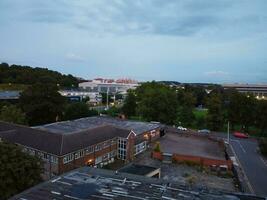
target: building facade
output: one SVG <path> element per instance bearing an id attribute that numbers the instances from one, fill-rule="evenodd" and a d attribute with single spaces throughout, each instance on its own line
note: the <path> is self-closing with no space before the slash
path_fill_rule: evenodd
<path id="1" fill-rule="evenodd" d="M 48 179 L 54 176 L 82 166 L 92 166 L 101 167 L 118 159 L 128 162 L 134 159 L 134 157 L 146 150 L 151 141 L 155 140 L 160 137 L 161 126 L 158 124 L 130 121 L 106 117 L 89 117 L 72 121 L 60 122 L 31 128 L 2 122 L 0 124 L 0 138 L 5 141 L 21 146 L 23 151 L 31 155 L 40 157 L 44 162 L 44 178 Z"/>

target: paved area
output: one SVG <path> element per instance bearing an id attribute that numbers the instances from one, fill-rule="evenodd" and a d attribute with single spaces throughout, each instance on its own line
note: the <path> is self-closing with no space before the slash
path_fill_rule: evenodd
<path id="1" fill-rule="evenodd" d="M 167 153 L 174 153 L 188 155 L 199 156 L 216 159 L 225 159 L 225 157 L 224 153 L 222 149 L 217 142 L 211 140 L 206 136 L 197 136 L 192 134 L 184 133 L 186 134 L 172 133 L 168 132 L 164 137 L 160 139 L 161 151 Z"/>
<path id="2" fill-rule="evenodd" d="M 152 159 L 150 155 L 151 155 L 151 151 L 147 151 L 139 155 L 134 161 L 134 163 L 161 168 L 161 178 L 164 180 L 169 181 L 173 181 L 179 184 L 184 185 L 191 185 L 192 187 L 205 188 L 213 188 L 218 189 L 224 191 L 237 191 L 232 178 L 225 178 L 219 177 L 216 175 L 212 174 L 197 167 L 191 167 L 186 165 L 170 164 L 165 164 L 158 160 Z"/>
<path id="3" fill-rule="evenodd" d="M 254 139 L 240 139 L 236 138 L 231 135 L 230 138 L 230 142 L 232 149 L 234 152 L 240 165 L 242 166 L 240 166 L 243 170 L 248 180 L 248 184 L 250 189 L 252 193 L 263 196 L 267 197 L 267 164 L 266 162 L 257 151 L 258 145 L 257 141 Z M 217 136 L 225 139 L 227 138 L 227 134 L 221 133 L 217 133 Z"/>

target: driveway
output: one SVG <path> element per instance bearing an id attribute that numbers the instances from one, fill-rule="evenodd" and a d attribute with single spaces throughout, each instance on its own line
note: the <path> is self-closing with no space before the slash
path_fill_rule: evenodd
<path id="1" fill-rule="evenodd" d="M 258 145 L 257 141 L 254 139 L 240 139 L 236 138 L 231 135 L 230 138 L 230 144 L 234 153 L 238 160 L 247 178 L 249 183 L 248 184 L 250 189 L 252 193 L 262 196 L 267 197 L 267 164 L 266 162 L 257 151 Z M 218 137 L 220 137 L 224 139 L 227 139 L 227 134 L 223 133 L 213 133 Z"/>

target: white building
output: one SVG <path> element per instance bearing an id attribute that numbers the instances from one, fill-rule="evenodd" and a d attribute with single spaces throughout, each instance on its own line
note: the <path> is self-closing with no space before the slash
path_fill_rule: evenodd
<path id="1" fill-rule="evenodd" d="M 86 99 L 88 96 L 89 98 L 89 103 L 93 105 L 96 105 L 102 102 L 102 95 L 98 92 L 79 91 L 77 90 L 60 90 L 59 93 L 63 96 L 70 98 L 74 98 L 77 97 L 81 99 L 79 100 Z"/>
<path id="2" fill-rule="evenodd" d="M 138 85 L 137 81 L 132 80 L 128 79 L 117 79 L 119 80 L 107 79 L 98 78 L 90 81 L 79 83 L 79 87 L 87 91 L 94 92 L 104 92 L 117 93 L 126 94 L 128 89 L 135 89 Z"/>

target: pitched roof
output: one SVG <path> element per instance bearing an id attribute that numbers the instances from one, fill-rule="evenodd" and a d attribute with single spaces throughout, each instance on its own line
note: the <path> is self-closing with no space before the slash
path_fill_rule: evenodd
<path id="1" fill-rule="evenodd" d="M 131 131 L 122 129 L 108 125 L 85 130 L 77 132 L 73 132 L 69 134 L 55 133 L 50 132 L 32 128 L 24 126 L 0 122 L 0 138 L 12 143 L 16 143 L 22 145 L 60 156 L 80 149 L 85 148 L 94 144 L 100 143 L 106 140 L 111 139 L 117 137 L 127 137 Z"/>

